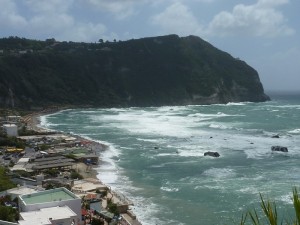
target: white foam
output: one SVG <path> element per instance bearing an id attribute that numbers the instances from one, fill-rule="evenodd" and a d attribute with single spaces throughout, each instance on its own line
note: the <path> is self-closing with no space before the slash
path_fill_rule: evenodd
<path id="1" fill-rule="evenodd" d="M 277 202 L 278 200 L 286 204 L 293 204 L 292 195 L 292 193 L 288 193 L 290 194 L 282 195 L 280 196 L 275 199 Z"/>
<path id="2" fill-rule="evenodd" d="M 212 168 L 210 169 L 209 169 L 203 172 L 203 175 L 210 177 L 212 177 L 216 179 L 219 179 L 232 178 L 236 176 L 236 173 L 234 169 L 226 168 Z"/>
<path id="3" fill-rule="evenodd" d="M 300 129 L 293 129 L 295 130 L 288 131 L 288 133 L 293 134 L 300 134 Z"/>
<path id="4" fill-rule="evenodd" d="M 40 122 L 39 126 L 46 128 L 48 128 L 56 125 L 57 124 L 50 123 L 48 120 L 49 115 L 44 115 L 39 117 Z"/>
<path id="5" fill-rule="evenodd" d="M 238 191 L 240 192 L 248 194 L 252 194 L 255 195 L 259 194 L 259 190 L 254 186 L 249 186 L 242 188 Z"/>
<path id="6" fill-rule="evenodd" d="M 170 187 L 166 187 L 164 186 L 160 188 L 162 191 L 171 192 L 177 192 L 180 190 L 178 188 Z"/>
<path id="7" fill-rule="evenodd" d="M 210 128 L 219 129 L 225 130 L 226 129 L 232 129 L 232 127 L 229 127 L 222 124 L 210 124 L 209 126 Z"/>
<path id="8" fill-rule="evenodd" d="M 244 102 L 240 102 L 236 103 L 234 102 L 230 102 L 225 105 L 230 106 L 243 106 L 247 104 Z"/>
<path id="9" fill-rule="evenodd" d="M 103 161 L 100 165 L 97 170 L 99 172 L 97 176 L 103 183 L 110 185 L 114 184 L 117 182 L 119 175 L 119 169 L 116 164 L 115 159 L 119 157 L 120 152 L 111 144 L 106 142 L 100 142 L 108 146 L 110 147 L 103 152 L 102 152 L 100 158 L 101 156 L 101 161 Z"/>
<path id="10" fill-rule="evenodd" d="M 160 157 L 169 156 L 175 156 L 179 154 L 176 153 L 160 153 L 156 155 Z"/>
<path id="11" fill-rule="evenodd" d="M 204 155 L 205 150 L 182 150 L 178 151 L 177 155 L 181 156 L 182 157 L 203 157 Z"/>

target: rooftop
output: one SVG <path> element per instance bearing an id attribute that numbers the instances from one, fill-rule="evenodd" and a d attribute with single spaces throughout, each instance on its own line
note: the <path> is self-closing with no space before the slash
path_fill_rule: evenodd
<path id="1" fill-rule="evenodd" d="M 39 189 L 37 187 L 35 188 L 31 188 L 26 186 L 22 186 L 20 187 L 19 187 L 7 190 L 7 193 L 17 195 L 21 195 L 30 194 L 37 193 Z"/>
<path id="2" fill-rule="evenodd" d="M 55 221 L 56 220 L 66 219 L 77 216 L 68 206 L 64 206 L 62 207 L 56 207 L 44 208 L 40 210 L 36 211 L 26 212 L 21 212 L 20 214 L 23 219 L 18 221 L 20 225 L 33 225 L 52 224 L 50 218 Z"/>
<path id="3" fill-rule="evenodd" d="M 78 197 L 71 192 L 69 191 L 65 188 L 55 188 L 57 189 L 53 189 L 41 192 L 25 195 L 24 195 L 20 197 L 23 202 L 27 205 L 45 203 L 49 202 L 62 201 L 78 199 Z"/>

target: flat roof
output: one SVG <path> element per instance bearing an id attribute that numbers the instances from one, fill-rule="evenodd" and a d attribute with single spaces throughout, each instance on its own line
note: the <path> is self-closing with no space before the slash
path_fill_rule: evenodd
<path id="1" fill-rule="evenodd" d="M 67 158 L 63 156 L 56 156 L 52 157 L 48 157 L 37 159 L 36 158 L 33 164 L 32 162 L 33 166 L 32 168 L 37 170 L 42 169 L 52 168 L 57 167 L 63 167 L 72 166 L 74 161 L 73 159 Z"/>
<path id="2" fill-rule="evenodd" d="M 38 191 L 38 189 L 36 188 L 31 188 L 26 186 L 22 186 L 20 187 L 19 187 L 7 190 L 7 193 L 11 194 L 20 195 L 30 194 L 37 193 Z"/>
<path id="3" fill-rule="evenodd" d="M 85 192 L 92 191 L 98 189 L 107 189 L 107 186 L 100 183 L 97 184 L 89 182 L 83 182 L 85 183 L 78 184 L 74 184 L 74 187 L 73 185 L 72 190 L 77 191 L 81 191 Z"/>
<path id="4" fill-rule="evenodd" d="M 17 127 L 17 125 L 13 124 L 3 124 L 3 127 Z"/>
<path id="5" fill-rule="evenodd" d="M 53 189 L 45 191 L 32 194 L 23 195 L 20 197 L 26 205 L 37 204 L 50 202 L 63 201 L 70 200 L 79 199 L 76 195 L 69 191 L 65 188 L 55 188 L 57 189 Z"/>
<path id="6" fill-rule="evenodd" d="M 21 225 L 35 225 L 48 224 L 52 224 L 50 220 L 51 217 L 53 221 L 57 220 L 66 219 L 78 216 L 67 206 L 63 206 L 61 207 L 55 207 L 45 208 L 35 211 L 25 212 L 21 212 L 20 214 L 23 219 L 24 220 L 21 219 L 17 222 Z"/>

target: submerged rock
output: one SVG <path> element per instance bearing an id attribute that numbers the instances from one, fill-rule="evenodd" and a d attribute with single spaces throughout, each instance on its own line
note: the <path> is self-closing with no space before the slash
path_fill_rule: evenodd
<path id="1" fill-rule="evenodd" d="M 272 151 L 287 152 L 288 152 L 288 148 L 287 147 L 277 146 L 272 146 L 271 149 Z"/>
<path id="2" fill-rule="evenodd" d="M 280 138 L 279 135 L 273 135 L 272 138 Z"/>
<path id="3" fill-rule="evenodd" d="M 207 151 L 209 152 L 205 152 L 204 155 L 205 156 L 218 157 L 221 155 L 217 152 L 213 152 Z"/>

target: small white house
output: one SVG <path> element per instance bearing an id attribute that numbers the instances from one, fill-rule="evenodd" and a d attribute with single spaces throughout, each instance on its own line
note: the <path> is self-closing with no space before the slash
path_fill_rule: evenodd
<path id="1" fill-rule="evenodd" d="M 17 125 L 13 124 L 4 124 L 3 127 L 4 131 L 6 132 L 7 136 L 13 137 L 17 137 L 18 135 L 18 129 Z"/>

